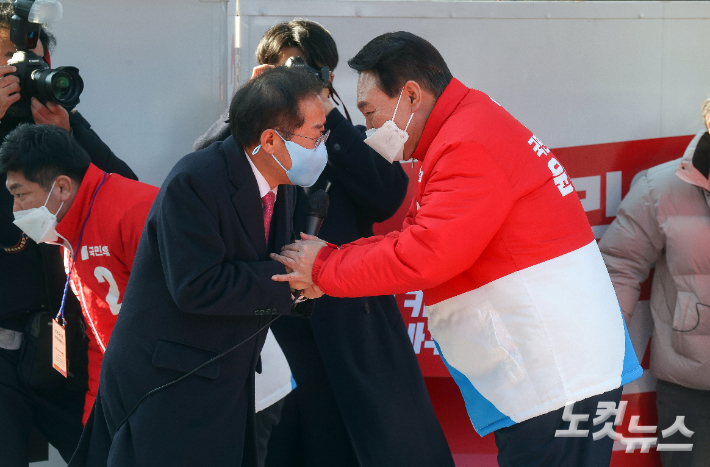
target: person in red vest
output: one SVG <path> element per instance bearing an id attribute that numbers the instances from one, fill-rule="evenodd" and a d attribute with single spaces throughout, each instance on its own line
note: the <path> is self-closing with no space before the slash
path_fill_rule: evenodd
<path id="1" fill-rule="evenodd" d="M 56 126 L 23 124 L 9 134 L 0 148 L 0 172 L 7 173 L 6 186 L 14 198 L 13 211 L 16 225 L 37 243 L 52 243 L 61 245 L 66 249 L 65 262 L 69 273 L 68 278 L 80 302 L 89 332 L 89 388 L 85 401 L 83 421 L 86 422 L 97 393 L 102 358 L 121 307 L 122 299 L 146 217 L 157 193 L 158 188 L 114 174 L 105 172 L 94 165 L 85 151 L 68 132 Z M 63 317 L 63 305 L 57 317 L 61 324 Z"/>

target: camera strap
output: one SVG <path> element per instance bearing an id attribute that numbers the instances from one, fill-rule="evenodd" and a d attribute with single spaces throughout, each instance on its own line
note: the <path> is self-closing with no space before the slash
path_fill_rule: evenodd
<path id="1" fill-rule="evenodd" d="M 343 102 L 342 98 L 338 95 L 334 88 L 331 83 L 331 85 L 329 85 L 329 89 L 334 102 L 337 105 L 342 105 L 343 108 L 347 119 L 352 125 L 352 121 L 349 113 L 346 107 Z M 336 98 L 340 100 L 340 102 L 337 101 Z"/>
<path id="2" fill-rule="evenodd" d="M 28 238 L 24 232 L 22 232 L 21 235 L 20 239 L 16 245 L 12 247 L 8 247 L 2 246 L 2 249 L 7 253 L 17 253 L 23 250 L 24 250 Z"/>

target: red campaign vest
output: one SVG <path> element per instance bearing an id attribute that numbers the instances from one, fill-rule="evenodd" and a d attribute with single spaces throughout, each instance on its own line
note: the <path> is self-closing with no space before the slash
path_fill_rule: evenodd
<path id="1" fill-rule="evenodd" d="M 55 230 L 65 242 L 64 246 L 70 245 L 75 261 L 71 279 L 72 288 L 81 304 L 89 338 L 89 400 L 93 401 L 98 384 L 101 361 L 117 318 L 144 224 L 153 201 L 157 194 L 158 188 L 114 174 L 108 174 L 102 186 L 96 191 L 104 177 L 104 172 L 91 164 L 81 184 L 71 207 Z M 65 249 L 65 265 L 70 266 L 69 249 Z M 80 246 L 78 245 L 80 233 L 88 214 Z M 89 216 L 89 211 L 94 192 L 96 197 Z"/>

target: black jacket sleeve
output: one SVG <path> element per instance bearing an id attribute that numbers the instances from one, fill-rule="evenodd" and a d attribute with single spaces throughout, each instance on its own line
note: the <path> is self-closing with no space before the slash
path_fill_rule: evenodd
<path id="1" fill-rule="evenodd" d="M 72 133 L 77 142 L 84 148 L 92 159 L 92 163 L 102 170 L 111 173 L 115 173 L 130 179 L 139 180 L 135 174 L 125 162 L 118 158 L 91 128 L 91 126 L 77 110 L 72 110 L 69 114 Z"/>
<path id="2" fill-rule="evenodd" d="M 213 143 L 213 142 L 225 140 L 231 133 L 231 129 L 229 123 L 229 119 L 228 110 L 226 110 L 215 123 L 208 129 L 206 133 L 196 139 L 193 145 L 194 152 L 207 147 Z"/>
<path id="3" fill-rule="evenodd" d="M 332 183 L 336 183 L 343 187 L 357 207 L 360 213 L 375 222 L 382 222 L 394 215 L 406 197 L 408 186 L 408 177 L 399 163 L 391 164 L 365 143 L 364 127 L 353 125 L 335 108 L 327 116 L 325 126 L 331 133 L 326 143 L 328 151 L 328 163 L 321 178 L 325 177 Z"/>

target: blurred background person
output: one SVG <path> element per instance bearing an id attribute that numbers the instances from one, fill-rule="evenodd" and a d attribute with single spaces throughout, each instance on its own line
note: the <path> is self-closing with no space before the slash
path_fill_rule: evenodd
<path id="1" fill-rule="evenodd" d="M 114 174 L 109 174 L 94 166 L 85 150 L 63 129 L 50 125 L 23 124 L 7 135 L 0 149 L 0 172 L 7 176 L 6 186 L 15 199 L 14 210 L 18 226 L 24 229 L 26 235 L 37 243 L 54 243 L 64 247 L 73 290 L 81 304 L 85 321 L 89 324 L 91 338 L 88 356 L 89 388 L 85 398 L 83 422 L 87 420 L 97 393 L 102 358 L 120 309 L 124 293 L 147 214 L 157 193 L 158 188 Z M 55 224 L 47 233 L 37 229 L 46 218 L 34 216 L 29 221 L 17 215 L 28 214 L 43 206 L 56 217 Z M 64 299 L 72 292 L 65 286 Z"/>
<path id="2" fill-rule="evenodd" d="M 87 390 L 87 344 L 83 319 L 77 298 L 70 294 L 67 298 L 69 377 L 65 379 L 51 366 L 51 334 L 31 331 L 45 329 L 38 324 L 52 319 L 59 309 L 66 278 L 59 246 L 43 244 L 38 245 L 13 224 L 13 198 L 6 189 L 0 189 L 0 457 L 3 467 L 27 466 L 28 462 L 28 443 L 33 427 L 43 434 L 68 462 L 81 435 L 85 394 Z M 75 109 L 69 112 L 61 106 L 51 103 L 44 104 L 33 98 L 31 106 L 32 118 L 14 118 L 6 115 L 8 108 L 20 99 L 19 79 L 12 74 L 16 68 L 5 64 L 17 50 L 10 39 L 10 21 L 14 13 L 13 3 L 0 3 L 0 141 L 22 122 L 52 124 L 72 133 L 77 142 L 86 150 L 94 164 L 103 170 L 135 179 L 133 171 L 109 149 L 91 128 L 88 122 Z M 34 52 L 49 63 L 51 50 L 56 40 L 43 26 Z M 5 174 L 0 174 L 0 184 L 5 185 Z"/>
<path id="3" fill-rule="evenodd" d="M 434 411 L 410 340 L 396 301 L 391 294 L 377 297 L 347 298 L 322 297 L 317 300 L 310 320 L 285 317 L 273 324 L 272 329 L 289 362 L 297 387 L 285 398 L 279 423 L 273 430 L 268 445 L 266 466 L 410 466 L 453 466 L 452 456 Z M 326 116 L 325 129 L 331 132 L 327 142 L 328 164 L 314 186 L 299 190 L 294 227 L 296 234 L 305 230 L 307 198 L 315 190 L 324 189 L 330 196 L 330 207 L 319 237 L 340 244 L 373 235 L 373 223 L 384 221 L 396 213 L 407 193 L 408 179 L 399 163 L 391 164 L 364 143 L 365 127 L 352 125 L 332 103 L 334 71 L 338 63 L 337 47 L 330 33 L 317 22 L 301 19 L 275 24 L 264 34 L 257 48 L 256 57 L 261 69 L 284 64 L 290 57 L 302 57 L 315 74 L 328 67 L 330 81 L 322 96 Z M 228 136 L 228 117 L 224 115 L 195 144 L 196 150 Z M 269 373 L 269 362 L 264 360 L 264 375 Z"/>
<path id="4" fill-rule="evenodd" d="M 702 113 L 706 128 L 693 138 L 681 159 L 664 163 L 642 172 L 620 205 L 616 218 L 605 233 L 599 244 L 627 324 L 632 316 L 640 294 L 641 284 L 648 278 L 651 268 L 655 265 L 650 302 L 654 328 L 651 340 L 650 373 L 657 378 L 658 443 L 692 444 L 692 451 L 660 451 L 663 467 L 693 467 L 706 466 L 710 457 L 710 180 L 710 97 L 702 105 Z M 694 433 L 690 439 L 680 432 L 663 438 L 662 431 L 672 426 L 678 416 L 685 416 L 684 425 Z"/>

